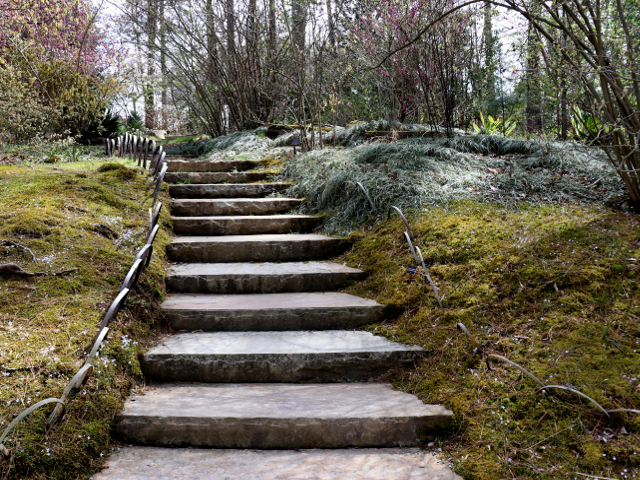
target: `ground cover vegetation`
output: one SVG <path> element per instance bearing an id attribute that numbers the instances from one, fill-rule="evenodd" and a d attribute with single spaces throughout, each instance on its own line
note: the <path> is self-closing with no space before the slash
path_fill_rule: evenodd
<path id="1" fill-rule="evenodd" d="M 44 398 L 58 397 L 84 360 L 96 336 L 99 324 L 116 294 L 139 248 L 145 241 L 150 192 L 146 173 L 128 161 L 116 160 L 111 163 L 90 161 L 48 165 L 22 165 L 0 166 L 0 264 L 17 263 L 24 271 L 51 273 L 72 270 L 60 276 L 43 275 L 31 277 L 0 271 L 0 430 L 4 430 L 16 415 Z M 163 227 L 155 244 L 152 262 L 127 300 L 126 306 L 111 325 L 108 339 L 99 352 L 94 371 L 79 391 L 72 395 L 63 418 L 50 432 L 45 432 L 45 423 L 54 406 L 45 406 L 19 424 L 5 442 L 11 456 L 0 455 L 0 479 L 54 479 L 87 478 L 100 467 L 114 446 L 110 436 L 112 421 L 128 392 L 143 381 L 137 354 L 165 328 L 157 307 L 164 293 L 164 247 L 169 240 L 170 222 L 166 208 L 161 219 Z"/>

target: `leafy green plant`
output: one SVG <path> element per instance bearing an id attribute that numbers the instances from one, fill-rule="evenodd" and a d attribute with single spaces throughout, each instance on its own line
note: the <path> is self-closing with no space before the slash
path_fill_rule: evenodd
<path id="1" fill-rule="evenodd" d="M 585 140 L 592 139 L 598 136 L 599 131 L 601 130 L 605 133 L 608 133 L 610 129 L 608 125 L 587 113 L 583 113 L 579 107 L 574 106 L 573 109 L 574 113 L 570 118 L 574 131 L 575 137 Z"/>
<path id="2" fill-rule="evenodd" d="M 81 161 L 81 158 L 84 152 L 83 151 L 80 147 L 74 144 L 75 145 L 71 145 L 66 151 L 65 154 L 69 162 L 77 162 Z"/>
<path id="3" fill-rule="evenodd" d="M 127 118 L 126 125 L 128 131 L 132 132 L 138 130 L 146 130 L 146 128 L 140 114 L 134 111 Z"/>
<path id="4" fill-rule="evenodd" d="M 495 119 L 490 115 L 487 115 L 486 119 L 480 110 L 480 115 L 481 125 L 473 124 L 473 128 L 477 134 L 498 135 L 508 136 L 515 130 L 517 123 L 512 117 L 504 121 L 499 117 Z"/>

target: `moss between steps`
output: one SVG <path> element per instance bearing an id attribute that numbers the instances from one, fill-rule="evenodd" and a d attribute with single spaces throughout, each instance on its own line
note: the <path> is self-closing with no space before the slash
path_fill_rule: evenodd
<path id="1" fill-rule="evenodd" d="M 15 248 L 0 247 L 0 263 L 17 263 L 28 271 L 54 272 L 74 268 L 78 270 L 65 276 L 26 278 L 0 273 L 0 432 L 21 410 L 45 398 L 59 396 L 86 356 L 106 310 L 115 297 L 137 251 L 144 241 L 150 196 L 147 177 L 131 163 L 121 160 L 108 164 L 95 162 L 33 167 L 0 167 L 0 239 L 12 240 L 31 249 L 38 258 L 34 264 L 29 254 Z M 0 478 L 19 479 L 82 479 L 99 469 L 113 447 L 110 435 L 114 415 L 121 406 L 124 398 L 142 379 L 137 353 L 164 328 L 157 306 L 164 294 L 164 248 L 169 240 L 169 210 L 165 209 L 160 221 L 164 226 L 155 244 L 153 261 L 111 328 L 106 346 L 102 349 L 94 373 L 82 389 L 71 397 L 65 417 L 49 435 L 45 435 L 44 424 L 53 407 L 45 406 L 16 427 L 6 445 L 11 451 L 11 458 L 0 457 Z"/>
<path id="2" fill-rule="evenodd" d="M 432 292 L 423 279 L 405 272 L 414 262 L 403 235 L 405 226 L 398 220 L 385 221 L 371 231 L 357 233 L 354 248 L 340 259 L 350 266 L 365 269 L 371 276 L 346 291 L 385 303 L 391 319 L 367 329 L 397 341 L 421 345 L 433 351 L 432 357 L 394 379 L 396 387 L 415 394 L 428 403 L 443 403 L 455 412 L 455 425 L 436 442 L 464 479 L 535 479 L 586 478 L 573 472 L 611 478 L 640 477 L 640 415 L 614 413 L 609 421 L 588 401 L 557 391 L 552 395 L 539 394 L 537 385 L 515 369 L 496 362 L 489 371 L 468 338 L 455 327 L 461 321 L 485 348 L 518 362 L 547 384 L 571 384 L 607 408 L 640 408 L 640 218 L 601 206 L 520 206 L 519 210 L 461 200 L 446 208 L 431 208 L 413 212 L 410 220 L 427 265 L 444 298 L 444 309 L 439 308 Z"/>

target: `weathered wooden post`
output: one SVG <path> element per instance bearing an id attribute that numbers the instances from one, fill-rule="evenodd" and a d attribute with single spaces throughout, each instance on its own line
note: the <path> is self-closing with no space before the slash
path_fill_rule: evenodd
<path id="1" fill-rule="evenodd" d="M 149 161 L 149 169 L 151 169 L 153 165 L 153 162 L 155 158 L 156 154 L 156 142 L 155 140 L 151 140 L 151 157 Z"/>
<path id="2" fill-rule="evenodd" d="M 138 139 L 137 135 L 133 135 L 132 146 L 131 156 L 131 160 L 135 161 L 136 160 L 136 156 Z"/>
<path id="3" fill-rule="evenodd" d="M 144 139 L 144 147 L 143 164 L 143 168 L 146 169 L 149 150 L 149 140 L 146 136 Z"/>

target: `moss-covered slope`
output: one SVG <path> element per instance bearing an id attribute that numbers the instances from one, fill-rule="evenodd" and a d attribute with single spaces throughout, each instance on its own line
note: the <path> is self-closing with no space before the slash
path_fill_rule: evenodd
<path id="1" fill-rule="evenodd" d="M 502 355 L 522 365 L 547 384 L 572 385 L 607 408 L 640 408 L 640 222 L 638 217 L 598 206 L 520 206 L 519 210 L 461 200 L 448 207 L 415 211 L 409 217 L 427 266 L 444 299 L 444 308 L 440 309 L 430 288 L 421 276 L 405 273 L 414 262 L 403 234 L 405 227 L 400 220 L 385 221 L 372 231 L 361 237 L 342 261 L 371 273 L 367 280 L 347 290 L 386 304 L 390 320 L 369 329 L 395 340 L 423 346 L 434 352 L 429 359 L 395 379 L 396 386 L 431 403 L 443 403 L 455 412 L 455 426 L 432 447 L 444 449 L 458 472 L 468 479 L 537 478 L 541 479 L 586 478 L 573 472 L 611 478 L 632 478 L 640 473 L 640 415 L 624 413 L 612 414 L 610 420 L 589 402 L 571 393 L 540 394 L 537 384 L 504 363 L 493 363 L 489 371 L 471 342 L 455 325 L 463 323 L 487 351 Z"/>
<path id="2" fill-rule="evenodd" d="M 148 177 L 134 165 L 62 164 L 57 167 L 0 167 L 0 240 L 11 240 L 31 249 L 38 260 L 34 263 L 29 253 L 20 248 L 0 246 L 0 263 L 16 263 L 29 272 L 54 272 L 76 268 L 74 272 L 62 276 L 21 277 L 0 273 L 0 431 L 22 410 L 46 397 L 58 397 L 84 360 L 107 308 L 114 299 L 138 249 L 144 244 L 150 195 Z M 153 340 L 162 325 L 157 306 L 164 293 L 164 247 L 168 241 L 168 208 L 160 219 L 164 226 L 155 244 L 153 261 L 127 302 L 127 306 L 110 326 L 111 330 L 92 375 L 84 387 L 69 400 L 65 417 L 50 434 L 45 435 L 44 424 L 53 407 L 46 406 L 24 421 L 12 432 L 6 445 L 11 451 L 11 458 L 0 457 L 0 478 L 59 479 L 86 478 L 99 467 L 112 448 L 110 433 L 113 418 L 124 397 L 141 378 L 137 354 L 145 343 Z"/>

